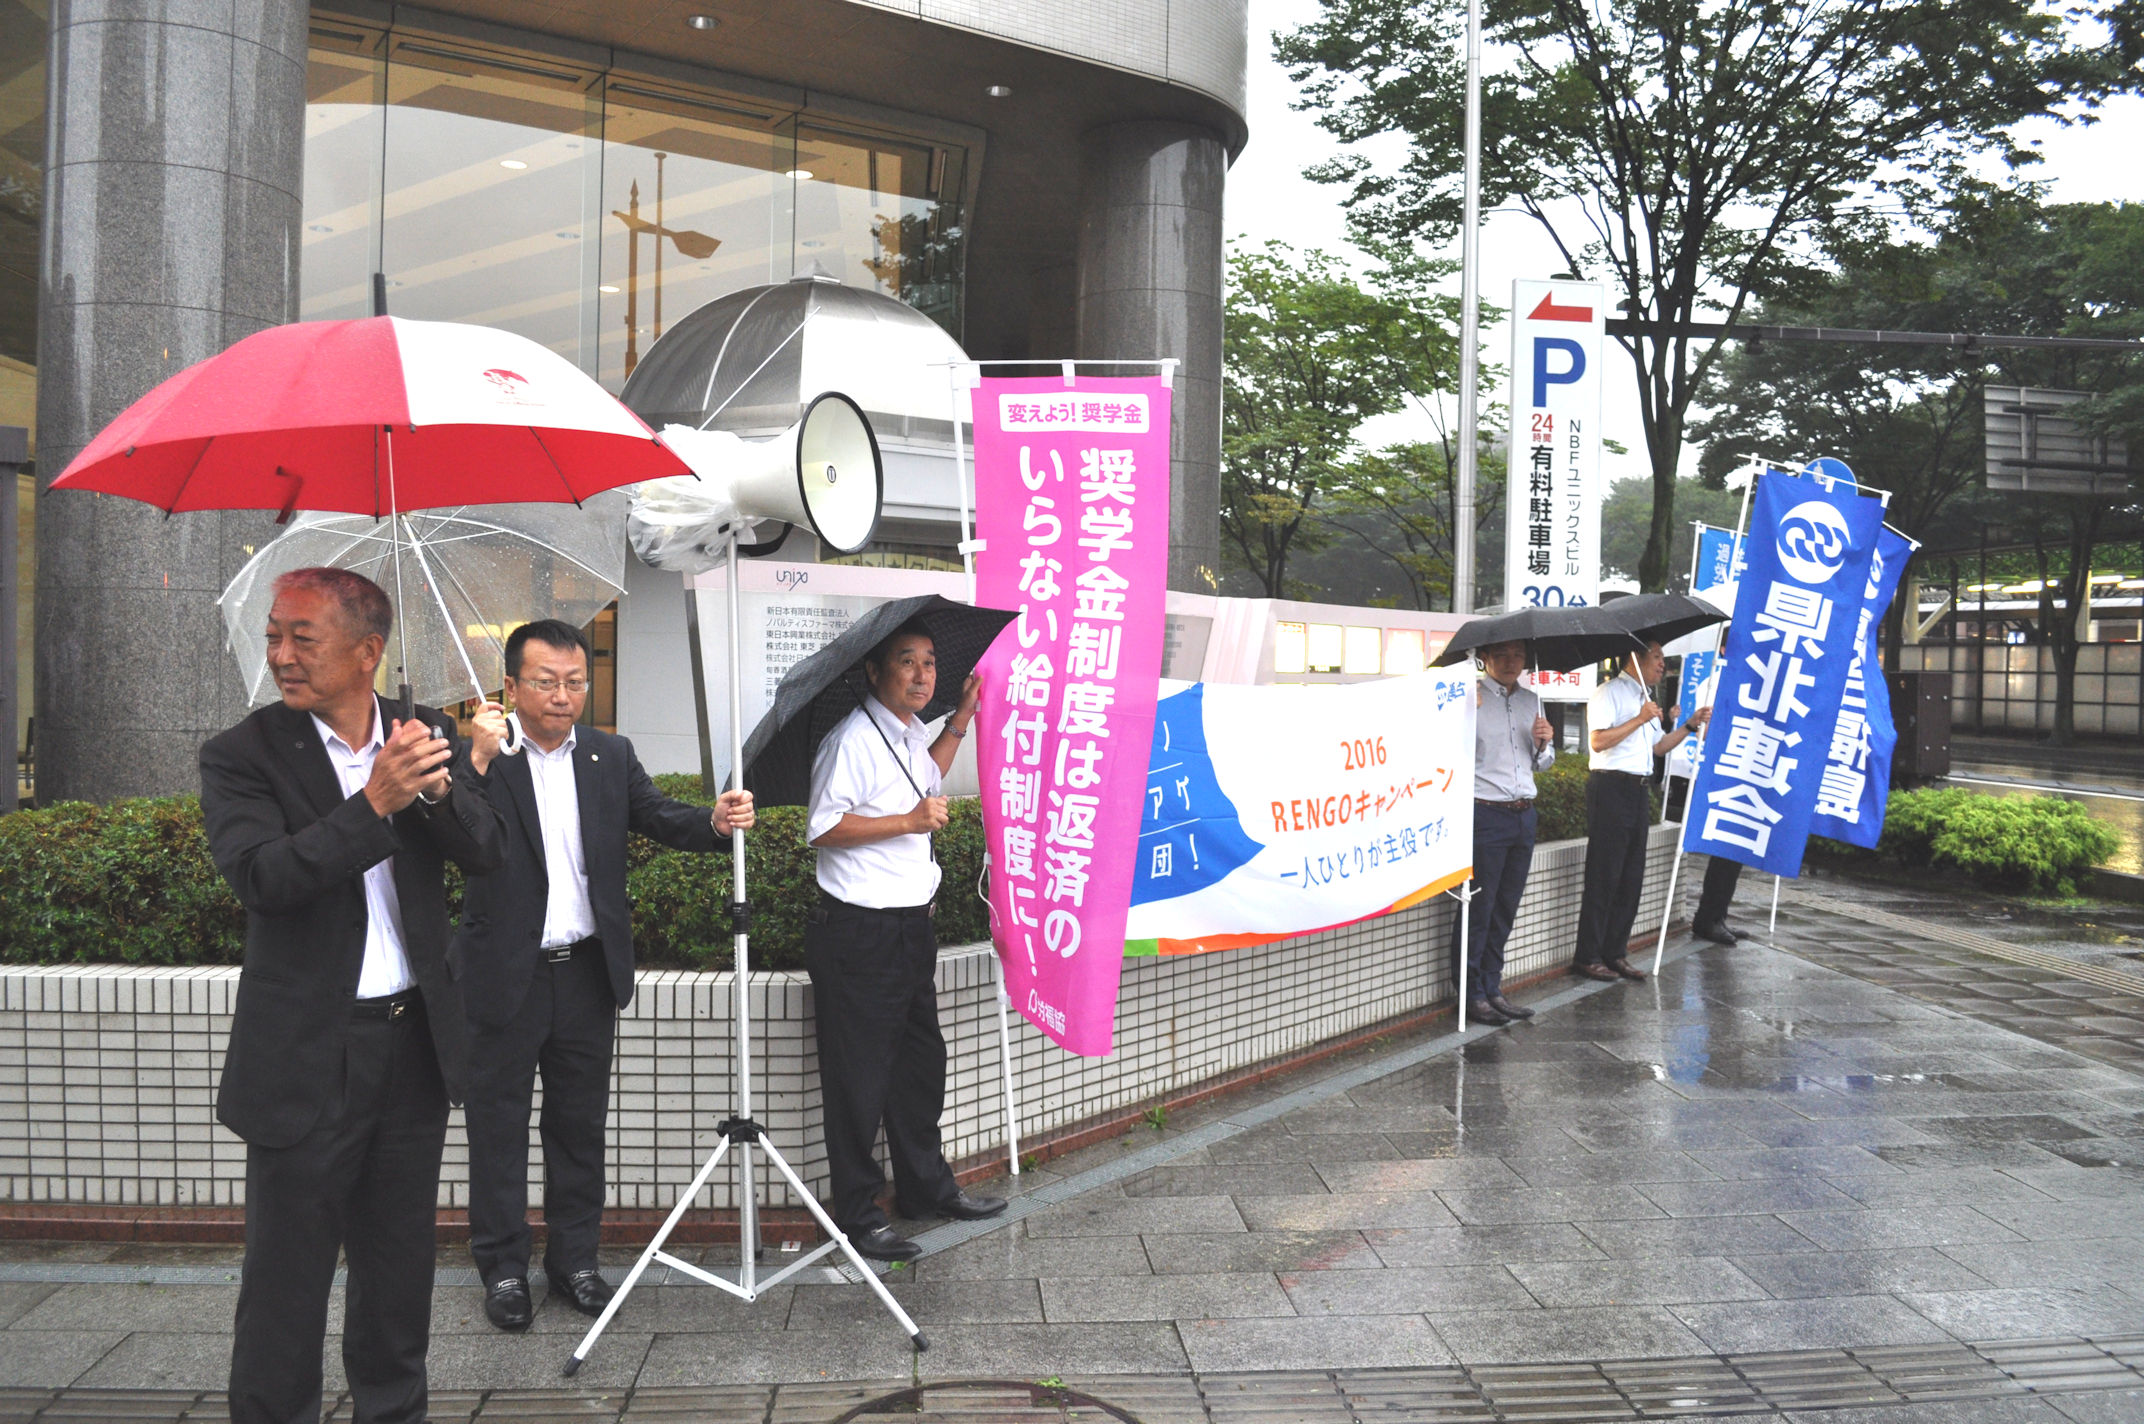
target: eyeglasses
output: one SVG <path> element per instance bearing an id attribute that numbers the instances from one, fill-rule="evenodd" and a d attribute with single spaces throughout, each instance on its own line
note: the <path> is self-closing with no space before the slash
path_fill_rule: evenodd
<path id="1" fill-rule="evenodd" d="M 520 686 L 540 696 L 547 696 L 562 688 L 570 695 L 578 696 L 586 692 L 590 685 L 586 678 L 571 678 L 562 682 L 551 678 L 516 679 Z"/>

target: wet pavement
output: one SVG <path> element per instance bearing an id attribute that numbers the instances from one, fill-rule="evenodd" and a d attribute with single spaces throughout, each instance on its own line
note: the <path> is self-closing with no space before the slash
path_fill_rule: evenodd
<path id="1" fill-rule="evenodd" d="M 1067 1157 L 1021 1179 L 1020 1219 L 936 1251 L 888 1282 L 933 1341 L 920 1358 L 859 1286 L 819 1278 L 744 1304 L 700 1286 L 642 1287 L 567 1392 L 556 1372 L 587 1322 L 550 1304 L 521 1338 L 490 1332 L 461 1258 L 444 1254 L 432 1357 L 436 1417 L 822 1420 L 896 1413 L 981 1419 L 1625 1419 L 1691 1415 L 1929 1424 L 2144 1420 L 2144 1059 L 2134 1056 L 2144 1005 L 2107 988 L 1797 899 L 1790 888 L 1777 943 L 1673 952 L 1657 982 L 1535 988 L 1540 1018 L 1509 1029 L 1395 1041 Z M 1 1417 L 218 1417 L 232 1303 L 228 1251 L 0 1246 Z M 1769 883 L 1745 890 L 1737 921 L 1759 928 Z"/>

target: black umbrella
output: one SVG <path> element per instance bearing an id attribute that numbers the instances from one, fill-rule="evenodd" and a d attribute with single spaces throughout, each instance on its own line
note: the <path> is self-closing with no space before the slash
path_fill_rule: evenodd
<path id="1" fill-rule="evenodd" d="M 863 669 L 865 656 L 899 627 L 912 619 L 932 634 L 938 675 L 934 697 L 921 715 L 927 723 L 956 709 L 963 683 L 1003 627 L 1018 616 L 1013 612 L 958 603 L 935 594 L 889 601 L 867 612 L 833 641 L 793 666 L 778 685 L 773 705 L 750 734 L 743 749 L 744 785 L 761 807 L 808 804 L 812 764 L 819 744 L 869 693 Z"/>
<path id="2" fill-rule="evenodd" d="M 1528 644 L 1531 665 L 1550 671 L 1568 671 L 1643 648 L 1605 606 L 1580 606 L 1559 608 L 1525 608 L 1490 617 L 1475 619 L 1460 627 L 1431 666 L 1452 666 L 1482 647 L 1520 640 Z"/>
<path id="3" fill-rule="evenodd" d="M 1640 641 L 1666 644 L 1695 631 L 1726 621 L 1729 615 L 1705 600 L 1681 594 L 1640 594 L 1619 599 L 1602 606 L 1622 628 Z"/>

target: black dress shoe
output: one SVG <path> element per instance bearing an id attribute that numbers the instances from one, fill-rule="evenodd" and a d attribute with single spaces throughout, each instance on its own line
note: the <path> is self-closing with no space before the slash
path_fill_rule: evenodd
<path id="1" fill-rule="evenodd" d="M 1738 943 L 1739 936 L 1723 924 L 1693 926 L 1692 934 L 1696 937 L 1717 944 L 1730 946 Z"/>
<path id="2" fill-rule="evenodd" d="M 919 1258 L 923 1250 L 913 1241 L 899 1235 L 888 1225 L 861 1231 L 848 1232 L 851 1243 L 860 1255 L 872 1259 L 893 1262 L 909 1262 Z"/>
<path id="3" fill-rule="evenodd" d="M 510 1333 L 524 1332 L 530 1327 L 533 1317 L 533 1309 L 528 1280 L 520 1277 L 501 1277 L 486 1288 L 484 1307 L 487 1318 L 494 1327 Z"/>
<path id="4" fill-rule="evenodd" d="M 1648 977 L 1645 971 L 1638 969 L 1629 962 L 1627 958 L 1619 958 L 1608 963 L 1607 967 L 1616 975 L 1626 980 L 1641 981 Z"/>
<path id="5" fill-rule="evenodd" d="M 977 1220 L 990 1218 L 1002 1214 L 1007 1208 L 1007 1201 L 1002 1198 L 972 1195 L 960 1190 L 951 1201 L 939 1205 L 936 1209 L 937 1214 L 956 1220 Z"/>
<path id="6" fill-rule="evenodd" d="M 1492 1007 L 1509 1019 L 1518 1020 L 1530 1019 L 1535 1016 L 1536 1010 L 1514 1004 L 1502 995 L 1491 995 L 1488 1001 Z"/>
<path id="7" fill-rule="evenodd" d="M 1512 1022 L 1511 1018 L 1499 1012 L 1485 999 L 1469 1000 L 1467 1007 L 1467 1017 L 1470 1024 L 1490 1026 L 1502 1026 Z"/>
<path id="8" fill-rule="evenodd" d="M 560 1298 L 583 1315 L 600 1316 L 614 1296 L 614 1288 L 594 1269 L 581 1269 L 563 1275 L 547 1273 L 552 1295 Z"/>
<path id="9" fill-rule="evenodd" d="M 1617 982 L 1620 977 L 1614 970 L 1605 965 L 1594 963 L 1595 964 L 1574 965 L 1571 971 L 1574 975 L 1601 982 Z"/>

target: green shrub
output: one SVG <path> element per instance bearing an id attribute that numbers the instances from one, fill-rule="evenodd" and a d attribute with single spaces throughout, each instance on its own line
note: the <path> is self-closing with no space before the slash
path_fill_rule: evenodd
<path id="1" fill-rule="evenodd" d="M 1932 865 L 1934 842 L 1953 813 L 1971 799 L 1992 800 L 1961 788 L 1935 788 L 1891 793 L 1887 798 L 1884 827 L 1876 852 L 1912 869 Z M 1851 853 L 1858 848 L 1848 846 L 1843 848 Z"/>
<path id="2" fill-rule="evenodd" d="M 1590 764 L 1586 755 L 1559 751 L 1557 759 L 1546 772 L 1535 772 L 1537 824 L 1537 843 L 1586 838 L 1585 790 Z M 1651 822 L 1658 823 L 1661 810 L 1659 790 L 1649 787 L 1649 814 Z"/>
<path id="3" fill-rule="evenodd" d="M 236 964 L 242 956 L 245 915 L 209 857 L 197 797 L 125 800 L 105 807 L 76 802 L 0 817 L 0 961 L 20 963 Z M 639 961 L 655 968 L 725 969 L 733 962 L 728 908 L 732 878 L 727 858 L 672 851 L 633 836 L 628 849 L 628 885 Z M 814 853 L 804 844 L 802 808 L 764 809 L 748 839 L 748 891 L 754 908 L 752 963 L 758 969 L 801 969 L 804 916 L 817 896 Z M 984 845 L 978 800 L 955 800 L 949 826 L 934 839 L 944 872 L 936 930 L 943 945 L 987 939 L 987 909 L 973 894 Z M 706 805 L 697 776 L 661 776 L 657 785 L 678 799 Z M 450 866 L 447 885 L 450 910 L 460 903 L 461 875 Z"/>
<path id="4" fill-rule="evenodd" d="M 1932 843 L 1933 864 L 1959 869 L 1980 884 L 2057 896 L 2072 894 L 2086 871 L 2109 858 L 2120 845 L 2116 833 L 2094 820 L 2084 805 L 2050 797 L 2004 797 L 1973 794 L 1950 809 Z"/>

